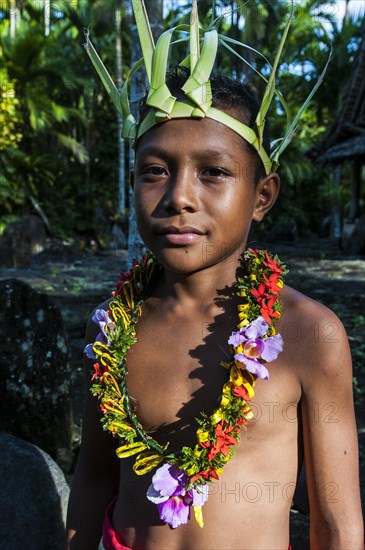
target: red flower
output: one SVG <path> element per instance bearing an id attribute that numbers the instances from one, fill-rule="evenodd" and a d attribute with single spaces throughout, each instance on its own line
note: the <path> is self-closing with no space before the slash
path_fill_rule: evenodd
<path id="1" fill-rule="evenodd" d="M 266 287 L 265 283 L 261 283 L 257 289 L 251 289 L 250 291 L 253 296 L 257 298 L 257 303 L 259 304 L 263 303 L 262 302 L 265 298 L 269 298 L 270 296 L 266 291 Z"/>
<path id="2" fill-rule="evenodd" d="M 123 298 L 124 293 L 123 290 L 123 286 L 125 282 L 131 280 L 133 276 L 133 267 L 129 272 L 125 273 L 120 273 L 120 279 L 116 286 L 116 293 L 121 295 Z"/>
<path id="3" fill-rule="evenodd" d="M 202 471 L 195 475 L 191 477 L 190 482 L 193 483 L 199 479 L 202 479 L 200 478 L 211 480 L 209 479 L 214 479 L 218 480 L 220 478 L 219 477 L 216 471 L 211 467 L 210 467 L 206 470 Z"/>
<path id="4" fill-rule="evenodd" d="M 225 422 L 223 421 L 217 425 L 215 431 L 217 438 L 215 444 L 208 442 L 201 445 L 207 448 L 211 447 L 208 455 L 208 459 L 211 460 L 220 452 L 226 457 L 229 453 L 229 446 L 233 445 L 238 443 L 237 439 L 233 436 L 228 434 L 233 430 L 233 426 L 229 426 L 224 430 Z"/>
<path id="5" fill-rule="evenodd" d="M 99 378 L 101 382 L 103 381 L 103 377 L 106 372 L 108 372 L 109 368 L 108 365 L 101 365 L 98 363 L 96 363 L 92 366 L 94 366 L 94 373 L 91 380 L 93 381 L 94 380 Z"/>
<path id="6" fill-rule="evenodd" d="M 104 407 L 102 403 L 100 403 L 99 405 L 100 411 L 101 409 L 102 414 L 107 414 L 108 412 L 108 410 Z"/>
<path id="7" fill-rule="evenodd" d="M 278 260 L 271 259 L 267 252 L 268 251 L 265 251 L 266 261 L 267 262 L 263 261 L 263 264 L 275 273 L 281 274 L 282 273 L 282 269 L 280 268 L 278 264 Z"/>
<path id="8" fill-rule="evenodd" d="M 243 386 L 236 386 L 233 390 L 233 395 L 237 397 L 240 397 L 246 400 L 247 401 L 249 400 L 249 396 L 247 391 L 245 387 Z"/>
<path id="9" fill-rule="evenodd" d="M 239 427 L 243 425 L 247 425 L 250 423 L 244 418 L 238 418 L 236 422 L 236 426 Z"/>
<path id="10" fill-rule="evenodd" d="M 264 273 L 263 277 L 265 281 L 265 285 L 268 290 L 269 291 L 273 294 L 279 294 L 281 290 L 281 286 L 278 286 L 277 282 L 279 278 L 279 274 L 277 273 L 272 273 L 268 279 Z"/>
<path id="11" fill-rule="evenodd" d="M 277 300 L 276 296 L 272 296 L 268 301 L 262 300 L 261 305 L 260 313 L 267 323 L 271 324 L 271 319 L 274 318 L 279 318 L 280 314 L 273 309 L 273 306 Z"/>

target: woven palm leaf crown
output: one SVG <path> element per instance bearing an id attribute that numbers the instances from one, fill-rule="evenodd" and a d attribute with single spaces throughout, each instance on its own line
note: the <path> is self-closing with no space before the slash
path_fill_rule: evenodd
<path id="1" fill-rule="evenodd" d="M 233 48 L 238 46 L 252 51 L 264 58 L 264 56 L 249 46 L 231 38 L 219 34 L 215 26 L 206 29 L 200 28 L 196 0 L 192 2 L 190 25 L 179 25 L 162 33 L 155 46 L 151 31 L 145 6 L 143 0 L 133 0 L 132 5 L 142 50 L 143 56 L 132 68 L 120 92 L 118 90 L 92 44 L 87 31 L 85 47 L 91 60 L 123 121 L 122 137 L 131 139 L 135 141 L 155 125 L 177 118 L 200 118 L 208 117 L 221 123 L 235 131 L 256 150 L 264 166 L 266 174 L 276 170 L 279 164 L 279 157 L 290 142 L 295 132 L 299 118 L 322 81 L 327 65 L 306 101 L 293 119 L 287 104 L 276 86 L 276 75 L 281 55 L 289 29 L 293 13 L 289 17 L 281 38 L 269 78 L 264 76 Z M 224 47 L 248 65 L 267 83 L 259 111 L 252 128 L 219 109 L 213 107 L 210 79 L 219 46 Z M 190 48 L 189 55 L 178 64 L 189 69 L 190 73 L 182 89 L 187 100 L 178 101 L 171 93 L 166 83 L 166 75 L 168 71 L 168 60 L 171 44 L 188 41 Z M 149 91 L 146 104 L 150 109 L 146 117 L 138 124 L 131 112 L 128 94 L 130 80 L 134 72 L 144 65 L 149 83 Z M 271 144 L 270 157 L 263 147 L 265 118 L 275 95 L 279 99 L 287 118 L 287 128 L 284 136 Z M 172 42 L 173 34 L 178 34 L 177 40 Z"/>

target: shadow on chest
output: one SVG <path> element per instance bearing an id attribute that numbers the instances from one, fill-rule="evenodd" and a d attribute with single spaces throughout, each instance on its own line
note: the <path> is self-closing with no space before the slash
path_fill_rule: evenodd
<path id="1" fill-rule="evenodd" d="M 228 378 L 228 371 L 219 363 L 229 357 L 227 329 L 223 332 L 221 327 L 214 329 L 211 324 L 202 321 L 197 322 L 154 325 L 146 322 L 138 327 L 137 334 L 138 342 L 127 354 L 128 373 L 127 384 L 130 395 L 134 398 L 137 415 L 145 430 L 169 439 L 173 438 L 178 444 L 191 441 L 198 426 L 195 419 L 203 411 L 210 413 L 218 406 L 223 385 Z"/>

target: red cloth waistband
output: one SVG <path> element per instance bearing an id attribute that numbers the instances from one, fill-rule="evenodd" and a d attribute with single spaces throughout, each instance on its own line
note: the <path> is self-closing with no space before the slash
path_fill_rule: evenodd
<path id="1" fill-rule="evenodd" d="M 112 524 L 111 519 L 116 498 L 114 499 L 109 506 L 104 517 L 102 542 L 105 550 L 132 550 L 131 548 L 126 546 L 121 536 L 114 528 Z"/>
<path id="2" fill-rule="evenodd" d="M 121 536 L 114 528 L 112 524 L 111 519 L 116 498 L 114 499 L 109 506 L 107 510 L 104 518 L 103 529 L 103 535 L 102 539 L 104 548 L 104 550 L 134 550 L 131 548 L 126 546 Z M 288 550 L 292 550 L 292 546 L 290 544 Z"/>

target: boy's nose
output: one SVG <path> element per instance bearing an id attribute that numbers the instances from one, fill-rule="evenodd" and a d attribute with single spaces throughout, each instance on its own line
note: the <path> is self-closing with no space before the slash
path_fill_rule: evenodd
<path id="1" fill-rule="evenodd" d="M 194 183 L 194 175 L 187 170 L 184 170 L 170 176 L 168 187 L 164 197 L 163 204 L 166 210 L 177 212 L 188 211 L 192 212 L 196 210 L 197 200 L 196 189 Z"/>

